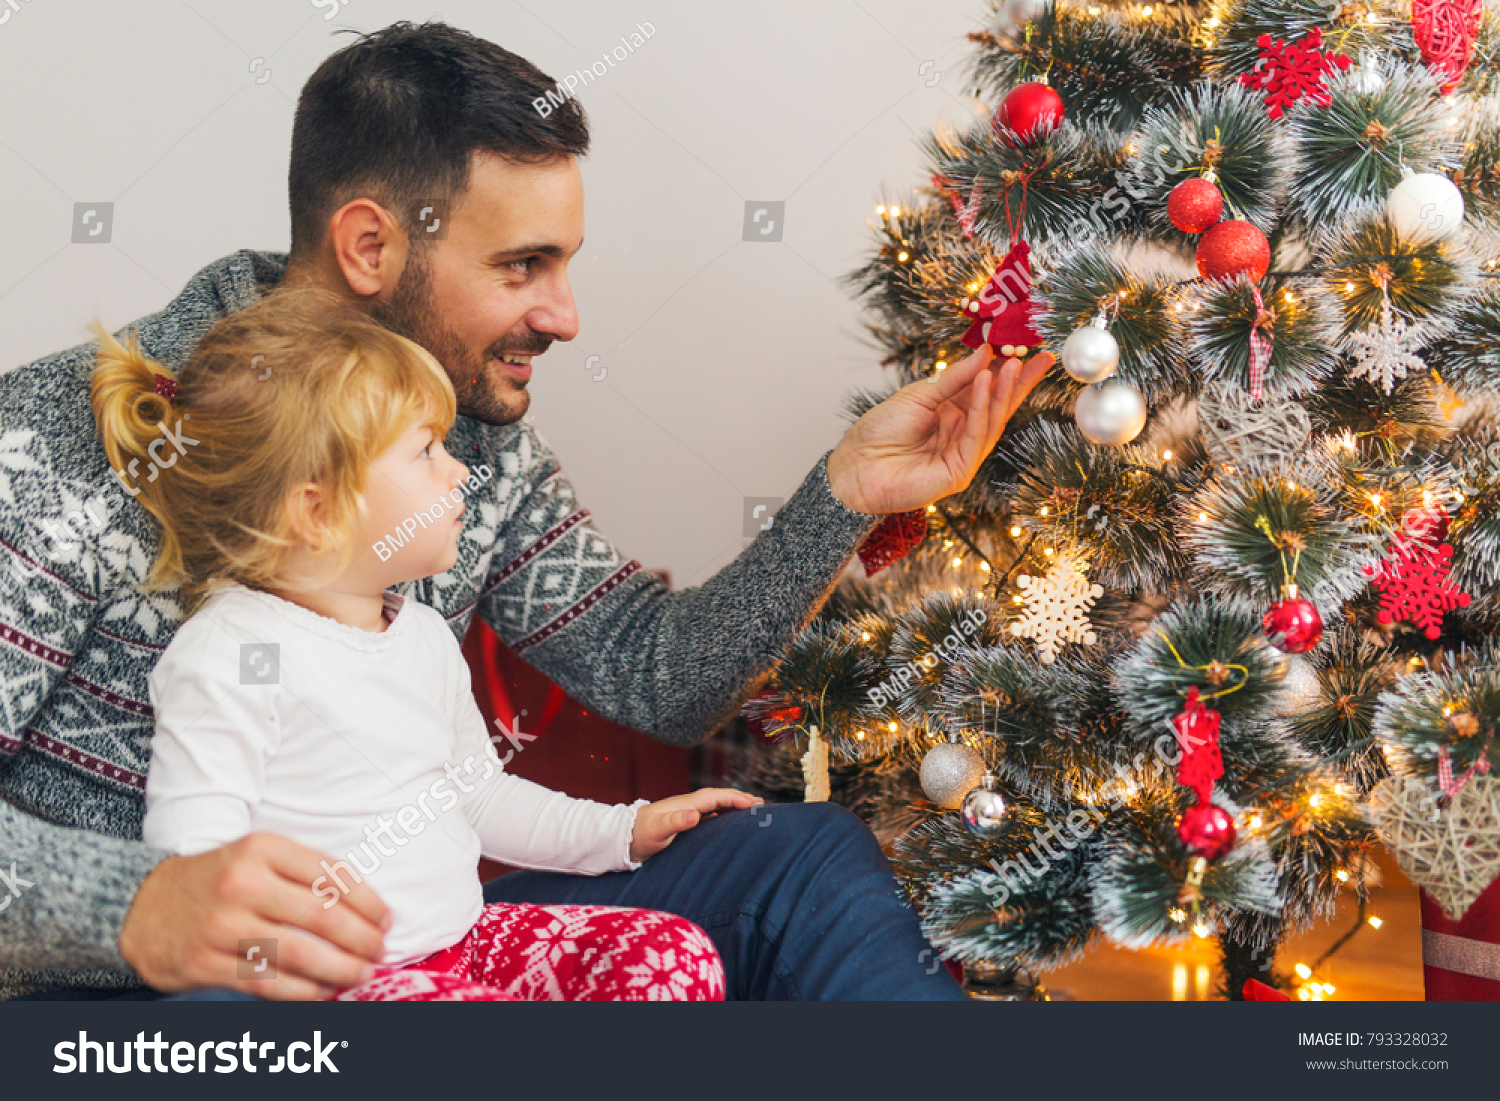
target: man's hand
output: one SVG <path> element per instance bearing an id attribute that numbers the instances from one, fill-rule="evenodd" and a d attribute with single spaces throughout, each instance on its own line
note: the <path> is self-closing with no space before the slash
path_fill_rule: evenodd
<path id="1" fill-rule="evenodd" d="M 1049 352 L 1036 355 L 1024 364 L 1012 357 L 997 367 L 992 364 L 992 348 L 986 344 L 972 355 L 929 378 L 910 383 L 867 412 L 850 428 L 828 459 L 828 475 L 832 491 L 846 507 L 857 512 L 881 514 L 912 511 L 965 489 L 995 446 L 1007 422 L 1056 359 Z"/>
<path id="2" fill-rule="evenodd" d="M 357 884 L 332 907 L 325 909 L 311 886 L 322 873 L 319 853 L 275 834 L 259 833 L 197 856 L 171 856 L 157 865 L 140 886 L 122 928 L 119 944 L 122 956 L 153 989 L 169 993 L 206 987 L 231 988 L 267 999 L 325 999 L 337 989 L 358 985 L 370 977 L 371 965 L 382 961 L 389 918 L 387 907 L 365 883 Z M 241 940 L 278 940 L 275 977 L 240 977 Z M 327 944 L 301 935 L 299 929 L 315 934 Z"/>
<path id="3" fill-rule="evenodd" d="M 690 793 L 671 797 L 640 807 L 636 815 L 630 849 L 631 860 L 639 862 L 667 847 L 677 834 L 697 825 L 702 818 L 721 809 L 744 809 L 764 803 L 763 799 L 745 792 L 730 789 L 704 788 Z"/>

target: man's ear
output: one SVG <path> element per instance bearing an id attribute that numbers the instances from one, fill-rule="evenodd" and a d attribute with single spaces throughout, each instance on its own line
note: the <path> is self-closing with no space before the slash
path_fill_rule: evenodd
<path id="1" fill-rule="evenodd" d="M 327 245 L 349 288 L 362 299 L 387 300 L 398 284 L 409 256 L 410 242 L 406 232 L 383 206 L 368 197 L 352 200 L 334 213 L 329 222 Z"/>
<path id="2" fill-rule="evenodd" d="M 339 542 L 338 533 L 333 530 L 330 520 L 328 506 L 322 490 L 313 482 L 298 484 L 288 491 L 286 502 L 287 515 L 292 535 L 315 553 L 328 549 Z"/>

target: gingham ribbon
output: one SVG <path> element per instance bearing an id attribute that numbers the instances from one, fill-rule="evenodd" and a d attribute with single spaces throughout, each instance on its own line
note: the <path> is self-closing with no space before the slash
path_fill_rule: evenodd
<path id="1" fill-rule="evenodd" d="M 1271 357 L 1273 345 L 1272 338 L 1265 334 L 1259 322 L 1265 311 L 1264 302 L 1258 287 L 1252 285 L 1252 292 L 1256 308 L 1256 319 L 1252 327 L 1249 339 L 1250 356 L 1249 361 L 1249 390 L 1252 400 L 1258 400 L 1262 397 L 1265 372 Z"/>
<path id="2" fill-rule="evenodd" d="M 956 215 L 962 228 L 964 238 L 971 237 L 974 233 L 982 195 L 982 180 L 977 178 L 971 190 L 966 207 Z"/>
<path id="3" fill-rule="evenodd" d="M 1457 795 L 1476 773 L 1487 774 L 1490 770 L 1490 764 L 1487 752 L 1481 754 L 1469 768 L 1455 782 L 1449 750 L 1446 746 L 1440 746 L 1438 757 L 1438 777 L 1440 787 L 1444 794 L 1451 799 Z"/>

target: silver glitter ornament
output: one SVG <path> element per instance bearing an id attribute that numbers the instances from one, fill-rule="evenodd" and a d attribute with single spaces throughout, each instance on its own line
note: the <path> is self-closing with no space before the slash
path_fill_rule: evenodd
<path id="1" fill-rule="evenodd" d="M 964 799 L 961 809 L 962 819 L 972 834 L 981 840 L 993 840 L 1003 833 L 1008 822 L 1008 807 L 1002 795 L 998 792 L 996 777 L 990 773 L 985 773 L 979 786 L 970 791 Z"/>
<path id="2" fill-rule="evenodd" d="M 938 745 L 929 751 L 923 759 L 920 770 L 920 783 L 928 798 L 945 810 L 959 810 L 969 792 L 979 785 L 985 773 L 985 765 L 979 753 L 963 743 L 951 742 Z"/>
<path id="3" fill-rule="evenodd" d="M 1119 345 L 1104 325 L 1101 318 L 1090 324 L 1075 330 L 1064 343 L 1061 354 L 1061 362 L 1066 373 L 1076 381 L 1086 384 L 1099 383 L 1113 375 L 1119 364 Z"/>
<path id="4" fill-rule="evenodd" d="M 1321 687 L 1315 668 L 1305 657 L 1292 654 L 1284 657 L 1280 665 L 1278 713 L 1289 718 L 1297 717 L 1315 708 L 1321 701 Z"/>
<path id="5" fill-rule="evenodd" d="M 1134 439 L 1144 428 L 1147 418 L 1147 407 L 1141 395 L 1128 384 L 1113 378 L 1102 383 L 1084 388 L 1080 393 L 1075 404 L 1074 415 L 1080 431 L 1090 441 L 1101 445 L 1120 446 Z"/>

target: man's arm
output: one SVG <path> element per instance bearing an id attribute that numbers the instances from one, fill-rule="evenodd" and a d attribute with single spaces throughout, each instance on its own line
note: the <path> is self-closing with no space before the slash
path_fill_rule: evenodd
<path id="1" fill-rule="evenodd" d="M 606 717 L 673 744 L 694 745 L 730 719 L 821 607 L 860 544 L 883 516 L 848 509 L 829 487 L 826 453 L 775 517 L 742 554 L 702 586 L 676 592 L 616 550 L 594 526 L 552 454 L 523 421 L 536 455 L 534 486 L 502 530 L 479 612 L 504 640 L 569 693 Z"/>
<path id="2" fill-rule="evenodd" d="M 520 451 L 507 459 L 535 481 L 500 533 L 478 611 L 519 654 L 606 716 L 678 745 L 699 742 L 732 716 L 821 607 L 851 556 L 884 514 L 914 510 L 967 488 L 1013 413 L 1055 361 L 1049 353 L 994 364 L 988 345 L 977 352 L 936 375 L 909 384 L 859 417 L 834 450 L 824 455 L 768 528 L 735 561 L 701 587 L 674 593 L 618 553 L 592 526 L 552 455 L 527 421 L 521 423 Z"/>

